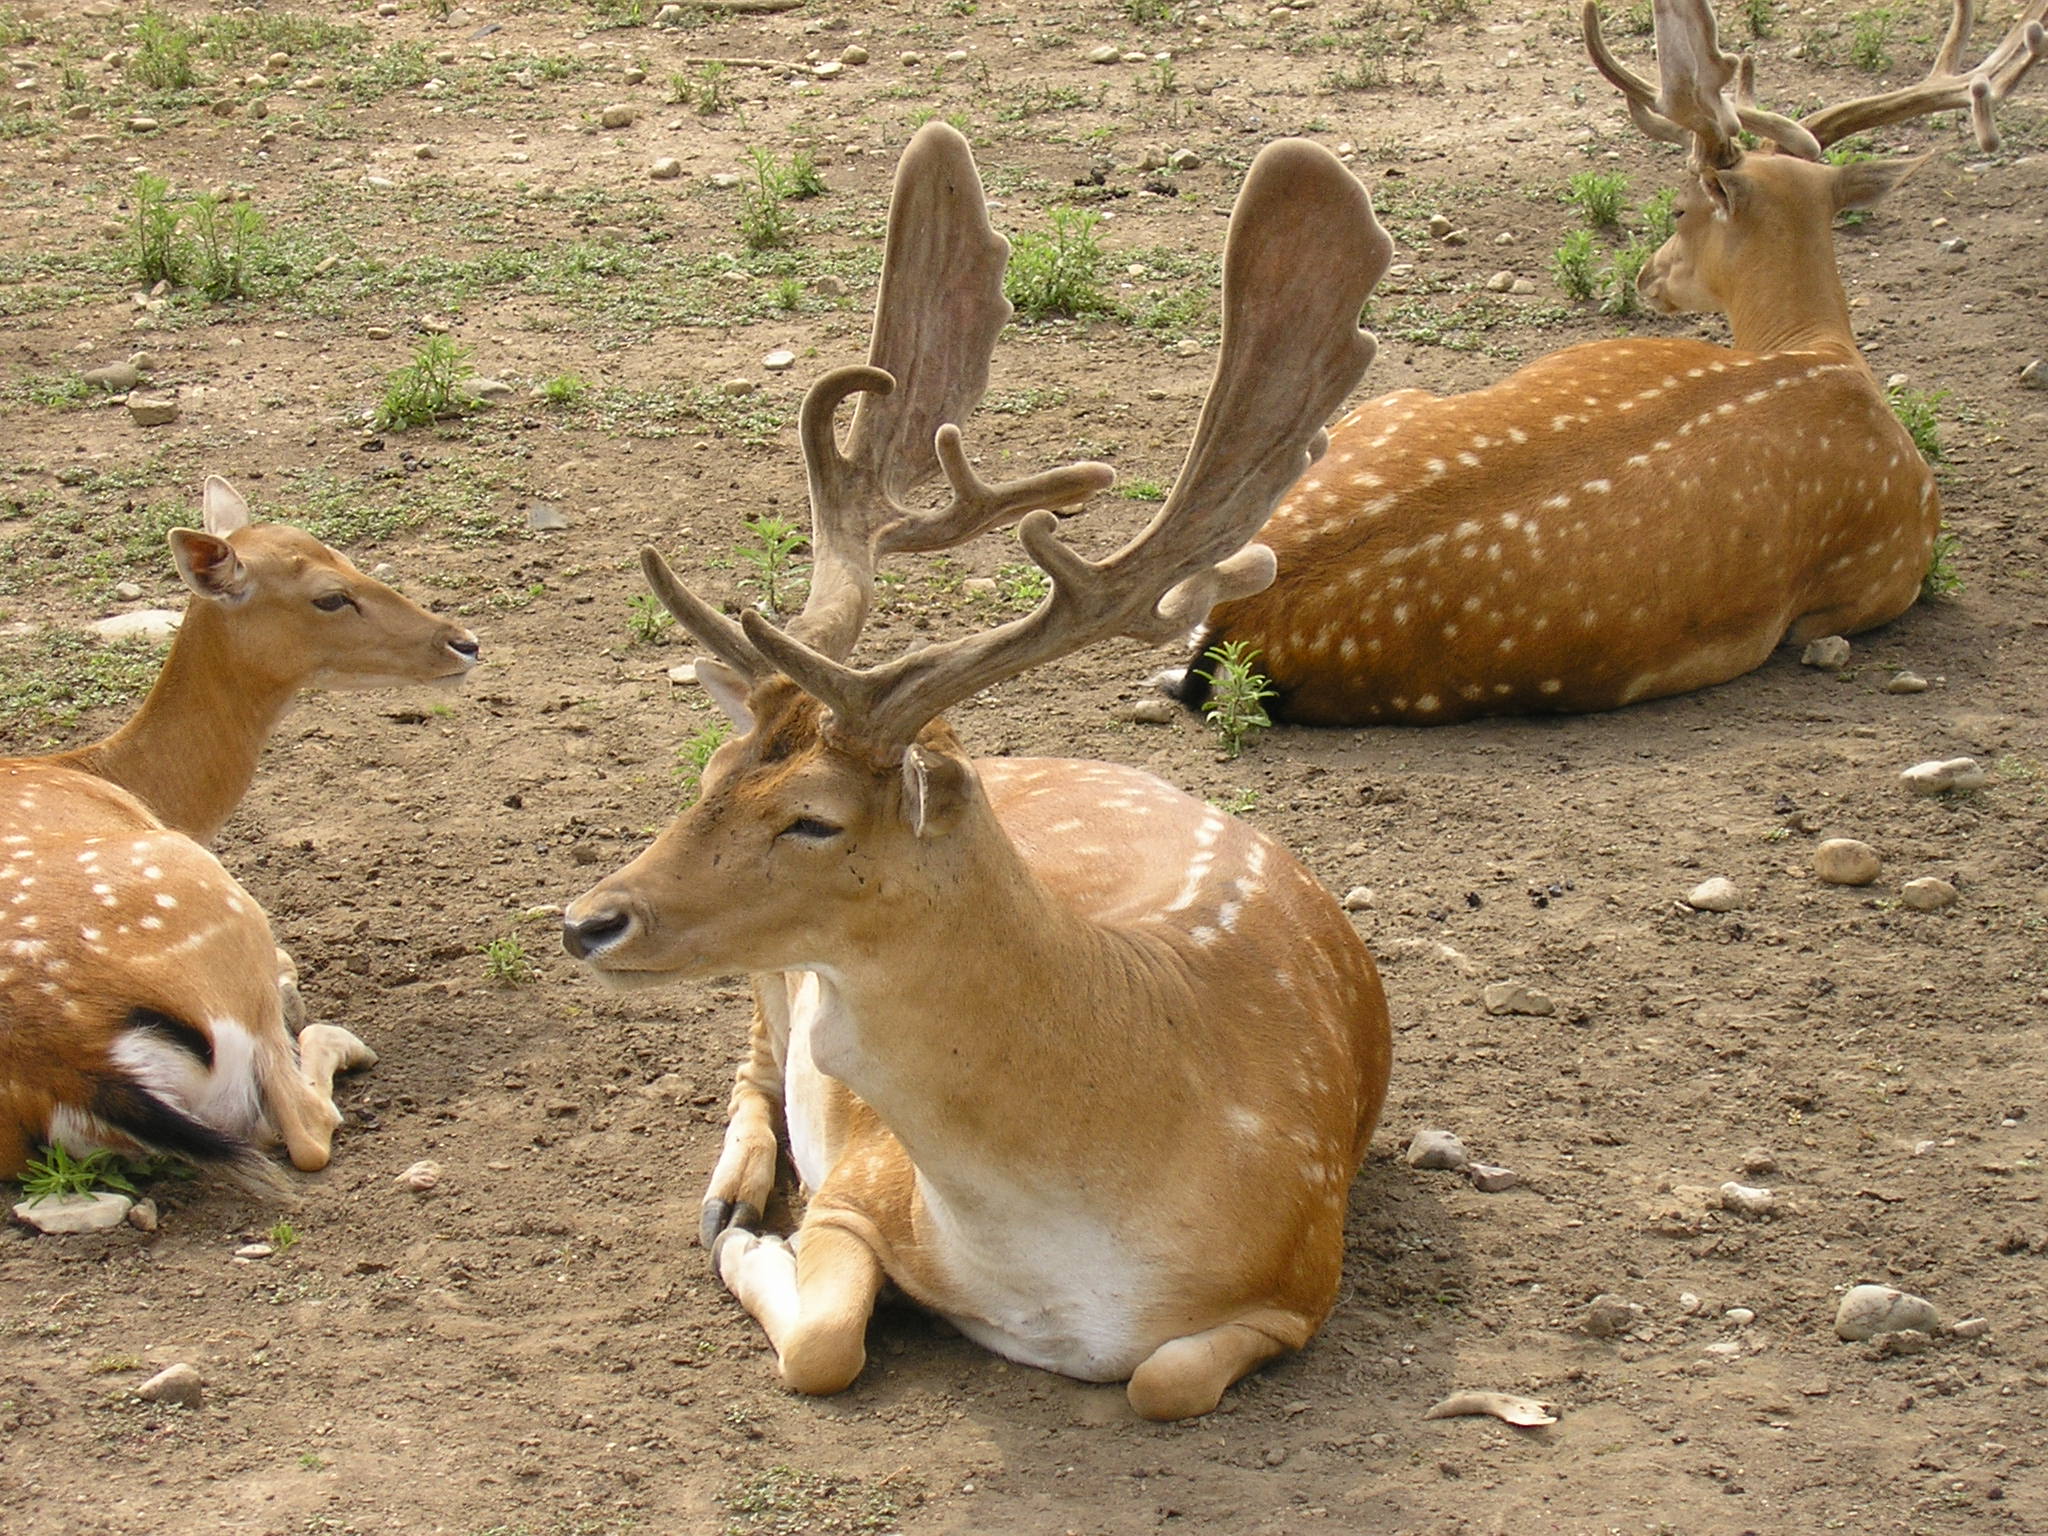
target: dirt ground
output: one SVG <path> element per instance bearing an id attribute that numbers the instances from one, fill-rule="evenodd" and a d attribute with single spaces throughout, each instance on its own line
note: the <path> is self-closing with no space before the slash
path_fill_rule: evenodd
<path id="1" fill-rule="evenodd" d="M 758 1329 L 712 1280 L 694 1233 L 748 1012 L 740 981 L 621 998 L 598 990 L 557 949 L 551 911 L 634 852 L 686 797 L 677 755 L 712 712 L 666 674 L 688 651 L 638 634 L 636 549 L 655 542 L 702 591 L 744 599 L 743 518 L 804 515 L 793 405 L 820 370 L 862 357 L 888 180 L 901 143 L 934 112 L 968 129 L 1005 232 L 1046 231 L 1053 207 L 1097 210 L 1111 312 L 1012 328 L 968 444 L 991 470 L 1101 456 L 1137 491 L 1171 482 L 1214 354 L 1214 263 L 1234 185 L 1260 144 L 1299 131 L 1349 155 L 1400 247 L 1372 314 L 1384 345 L 1365 389 L 1472 387 L 1556 346 L 1629 329 L 1722 337 L 1720 323 L 1617 318 L 1560 294 L 1549 256 L 1580 219 L 1560 191 L 1575 171 L 1626 172 L 1630 212 L 1679 173 L 1585 64 L 1572 13 L 1475 0 L 1265 5 L 874 3 L 656 24 L 633 0 L 222 6 L 2 4 L 0 308 L 0 750 L 41 751 L 110 729 L 152 663 L 76 642 L 85 621 L 178 597 L 161 538 L 212 471 L 477 629 L 487 664 L 463 694 L 312 696 L 287 720 L 219 849 L 298 957 L 313 1014 L 357 1030 L 383 1059 L 344 1087 L 338 1156 L 284 1211 L 215 1184 L 159 1177 L 160 1231 L 63 1238 L 0 1232 L 0 1524 L 16 1533 L 1086 1532 L 2023 1532 L 2048 1510 L 2042 1016 L 2048 995 L 2048 597 L 2041 499 L 2048 401 L 2017 378 L 2043 347 L 2048 91 L 2035 79 L 2002 112 L 2006 147 L 1983 155 L 1947 119 L 1885 131 L 1875 148 L 1937 152 L 1890 205 L 1840 237 L 1842 272 L 1876 372 L 1939 391 L 1957 591 L 1858 641 L 1846 667 L 1822 672 L 1787 654 L 1727 687 L 1609 715 L 1422 730 L 1270 731 L 1228 762 L 1197 721 L 1133 723 L 1144 675 L 1177 656 L 1107 645 L 998 690 L 953 717 L 976 749 L 1137 762 L 1267 828 L 1337 891 L 1372 888 L 1358 925 L 1383 967 L 1398 1037 L 1392 1101 L 1353 1199 L 1345 1290 L 1324 1332 L 1192 1424 L 1138 1423 L 1120 1392 L 1012 1367 L 908 1311 L 878 1319 L 867 1374 L 829 1401 L 780 1391 Z M 270 233 L 245 298 L 209 302 L 189 276 L 151 305 L 127 266 L 139 170 L 181 198 L 216 187 L 246 191 Z M 1895 6 L 1875 77 L 1850 7 L 1758 7 L 1765 97 L 1800 109 L 1917 75 L 1940 17 Z M 872 655 L 1008 613 L 1015 546 L 995 539 L 906 569 L 868 635 Z M 441 327 L 512 393 L 463 420 L 398 432 L 366 427 L 386 377 Z M 1990 1332 L 1891 1357 L 1832 1336 L 1840 1291 L 1891 1282 Z M 794 244 L 756 253 L 740 236 L 748 150 L 811 153 L 826 192 L 789 205 Z M 141 347 L 181 418 L 149 429 L 74 380 Z M 1498 1195 L 1399 1160 L 1418 1127 L 1445 1127 L 1521 1181 Z M 1554 1428 L 1421 1416 L 1457 1388 L 1501 1388 L 1558 1402 Z M 1964 753 L 1994 769 L 1982 792 L 1928 801 L 1899 788 L 1900 768 Z M 1871 888 L 1819 885 L 1811 850 L 1826 835 L 1863 838 L 1886 862 Z M 139 1404 L 133 1387 L 176 1360 L 207 1378 L 198 1410 Z M 1075 538 L 1102 549 L 1153 509 L 1111 492 Z M 1553 1016 L 1491 1016 L 1479 993 L 1496 980 L 1542 989 Z M 1751 893 L 1745 911 L 1692 913 L 1677 898 L 1717 873 Z M 1769 1186 L 1780 1204 L 1760 1221 L 1711 1209 L 1726 1179 Z M 1641 1309 L 1621 1336 L 1588 1335 L 1585 1303 L 1607 1292 Z M 190 87 L 135 78 L 192 26 Z M 1961 891 L 1946 912 L 1904 909 L 1898 885 L 1930 874 Z M 297 1239 L 265 1261 L 233 1257 L 284 1219 Z M 425 1198 L 393 1181 L 423 1157 L 445 1172 Z M 1535 279 L 1526 297 L 1486 290 L 1498 270 Z M 1148 148 L 1198 162 L 1141 171 Z"/>

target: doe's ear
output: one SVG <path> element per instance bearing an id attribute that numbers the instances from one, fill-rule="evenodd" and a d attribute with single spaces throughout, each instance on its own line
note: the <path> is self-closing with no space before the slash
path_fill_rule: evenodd
<path id="1" fill-rule="evenodd" d="M 745 735 L 753 730 L 756 721 L 747 703 L 750 690 L 743 676 L 725 663 L 709 657 L 698 657 L 694 664 L 696 678 L 716 705 L 731 723 L 736 734 Z"/>
<path id="2" fill-rule="evenodd" d="M 1858 161 L 1837 167 L 1831 184 L 1835 211 L 1871 208 L 1900 184 L 1915 173 L 1932 157 L 1930 153 L 1908 159 Z"/>
<path id="3" fill-rule="evenodd" d="M 904 812 L 917 838 L 947 835 L 957 824 L 975 789 L 972 769 L 965 759 L 920 746 L 907 748 L 902 763 Z"/>
<path id="4" fill-rule="evenodd" d="M 216 475 L 209 475 L 205 481 L 202 500 L 202 521 L 207 533 L 223 536 L 248 525 L 252 520 L 246 501 L 226 480 Z"/>
<path id="5" fill-rule="evenodd" d="M 223 601 L 238 601 L 247 596 L 250 589 L 250 576 L 247 568 L 226 538 L 207 532 L 179 528 L 169 531 L 168 542 L 181 579 L 192 592 L 201 597 Z"/>

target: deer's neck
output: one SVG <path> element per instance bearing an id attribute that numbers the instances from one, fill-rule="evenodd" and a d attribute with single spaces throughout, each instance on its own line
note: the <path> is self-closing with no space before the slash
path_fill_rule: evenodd
<path id="1" fill-rule="evenodd" d="M 1086 1136 L 1080 1123 L 1143 1089 L 1148 1024 L 1162 1014 L 1155 995 L 1165 981 L 1141 942 L 1077 915 L 1031 874 L 989 815 L 986 832 L 993 843 L 957 891 L 941 894 L 913 920 L 886 923 L 834 965 L 822 967 L 828 996 L 814 1027 L 811 1046 L 816 1065 L 848 1085 L 882 1118 L 922 1170 L 1005 1163 L 1026 1165 L 1067 1155 L 1067 1143 Z"/>
<path id="2" fill-rule="evenodd" d="M 246 793 L 264 743 L 297 692 L 295 682 L 238 672 L 229 654 L 221 616 L 211 603 L 193 602 L 188 611 L 159 678 L 138 712 L 110 738 L 60 757 L 62 761 L 112 781 L 136 795 L 169 826 L 203 843 L 209 843 Z"/>
<path id="3" fill-rule="evenodd" d="M 1847 301 L 1835 269 L 1832 240 L 1824 237 L 1814 262 L 1761 263 L 1746 271 L 1726 307 L 1735 350 L 1759 353 L 1799 350 L 1836 350 L 1862 360 L 1850 324 Z"/>

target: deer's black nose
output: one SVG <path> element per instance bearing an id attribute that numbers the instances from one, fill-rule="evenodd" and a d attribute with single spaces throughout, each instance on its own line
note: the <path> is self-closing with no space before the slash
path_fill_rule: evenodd
<path id="1" fill-rule="evenodd" d="M 629 912 L 621 910 L 599 912 L 579 919 L 564 919 L 562 931 L 563 947 L 574 958 L 584 960 L 613 947 L 623 939 L 633 927 L 633 918 Z"/>

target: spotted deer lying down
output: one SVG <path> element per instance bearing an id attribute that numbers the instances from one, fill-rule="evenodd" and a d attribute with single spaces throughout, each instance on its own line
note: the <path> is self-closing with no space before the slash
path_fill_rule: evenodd
<path id="1" fill-rule="evenodd" d="M 192 599 L 158 681 L 135 717 L 107 740 L 58 755 L 0 760 L 0 1177 L 18 1176 L 36 1143 L 59 1143 L 69 1151 L 158 1151 L 257 1169 L 256 1148 L 280 1140 L 300 1170 L 324 1167 L 340 1117 L 332 1101 L 333 1074 L 375 1059 L 351 1032 L 308 1024 L 295 1045 L 286 1023 L 295 994 L 261 906 L 204 847 L 246 791 L 265 737 L 302 686 L 363 687 L 460 679 L 479 655 L 472 635 L 429 614 L 302 531 L 250 522 L 243 501 L 217 476 L 206 484 L 203 531 L 173 530 L 170 548 Z"/>
<path id="2" fill-rule="evenodd" d="M 786 1384 L 811 1394 L 842 1390 L 862 1371 L 866 1322 L 884 1279 L 1006 1357 L 1092 1381 L 1127 1381 L 1132 1406 L 1153 1419 L 1204 1414 L 1245 1371 L 1309 1341 L 1338 1291 L 1348 1190 L 1379 1112 L 1389 1071 L 1389 1023 L 1376 969 L 1349 921 L 1297 860 L 1261 833 L 1137 770 L 1112 763 L 968 758 L 939 714 L 993 684 L 1116 633 L 1168 639 L 1221 590 L 1243 590 L 1271 573 L 1250 537 L 1317 447 L 1321 424 L 1372 356 L 1355 318 L 1391 252 L 1362 189 L 1329 154 L 1301 140 L 1270 145 L 1249 171 L 1227 237 L 1222 354 L 1181 478 L 1151 526 L 1100 562 L 1065 546 L 1053 517 L 1110 481 L 1097 464 L 989 486 L 968 468 L 956 424 L 982 395 L 991 347 L 1009 312 L 1000 280 L 1007 247 L 989 226 L 965 140 L 937 123 L 917 134 L 898 171 L 870 364 L 826 374 L 801 413 L 813 504 L 814 585 L 806 610 L 781 631 L 749 611 L 737 625 L 684 589 L 652 550 L 643 557 L 651 583 L 683 628 L 714 655 L 698 671 L 738 729 L 705 768 L 702 798 L 641 855 L 566 908 L 564 944 L 602 978 L 623 985 L 744 970 L 756 973 L 757 1021 L 704 1209 L 717 1274 L 767 1331 Z M 948 547 L 1025 513 L 1019 534 L 1052 590 L 1032 615 L 864 669 L 848 665 L 883 554 Z M 789 1239 L 753 1232 L 774 1183 L 779 1120 L 810 1199 Z M 954 494 L 938 512 L 907 513 L 897 500 L 942 466 Z M 860 393 L 845 449 L 834 440 L 835 408 Z"/>
<path id="3" fill-rule="evenodd" d="M 1200 631 L 1196 657 L 1227 641 L 1255 647 L 1276 690 L 1275 717 L 1310 724 L 1448 723 L 1483 714 L 1601 710 L 1722 682 L 1760 666 L 1780 643 L 1866 629 L 1894 618 L 1916 601 L 1942 518 L 1933 478 L 1858 351 L 1834 258 L 1830 225 L 1840 210 L 1871 206 L 1918 162 L 1822 163 L 1822 147 L 1876 126 L 1967 107 L 1982 145 L 1996 145 L 1990 112 L 2044 51 L 2041 0 L 1978 68 L 1957 73 L 1972 16 L 1963 0 L 1927 82 L 1789 120 L 1753 106 L 1748 63 L 1721 54 L 1704 0 L 1657 0 L 1659 91 L 1609 55 L 1592 4 L 1584 8 L 1585 39 L 1599 70 L 1625 92 L 1634 120 L 1658 139 L 1693 142 L 1693 172 L 1679 194 L 1677 232 L 1644 266 L 1637 287 L 1655 311 L 1725 313 L 1733 345 L 1648 337 L 1586 343 L 1544 358 L 1485 390 L 1445 398 L 1407 389 L 1355 407 L 1332 429 L 1330 450 L 1287 496 L 1260 537 L 1275 550 L 1279 577 L 1261 593 L 1221 603 Z M 1200 704 L 1209 686 L 1195 660 L 1181 696 Z M 1765 142 L 1745 152 L 1738 128 Z"/>

